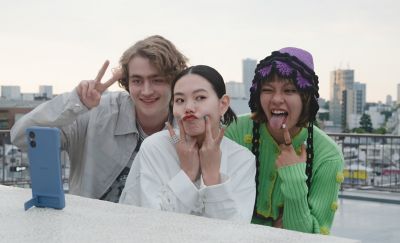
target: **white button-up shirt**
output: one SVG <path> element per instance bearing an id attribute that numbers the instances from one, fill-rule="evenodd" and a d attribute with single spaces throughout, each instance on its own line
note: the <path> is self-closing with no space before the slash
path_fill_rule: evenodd
<path id="1" fill-rule="evenodd" d="M 205 216 L 205 217 L 251 222 L 256 190 L 255 185 L 255 157 L 248 149 L 224 137 L 220 145 L 222 154 L 220 167 L 221 183 L 213 186 L 204 186 L 201 178 L 194 183 L 190 179 L 180 167 L 179 159 L 174 145 L 171 141 L 168 131 L 161 131 L 147 138 L 143 143 L 134 161 L 119 202 L 129 204 L 168 211 Z"/>

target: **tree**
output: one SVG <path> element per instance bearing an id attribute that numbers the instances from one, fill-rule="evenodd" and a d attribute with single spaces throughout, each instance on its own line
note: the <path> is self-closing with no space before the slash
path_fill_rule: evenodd
<path id="1" fill-rule="evenodd" d="M 326 101 L 323 107 L 324 109 L 329 110 L 330 102 L 331 101 Z"/>
<path id="2" fill-rule="evenodd" d="M 389 121 L 388 120 L 392 115 L 392 111 L 382 111 L 381 114 L 385 116 L 385 122 Z"/>
<path id="3" fill-rule="evenodd" d="M 367 133 L 371 133 L 373 130 L 372 124 L 371 120 L 370 115 L 364 113 L 361 117 L 360 120 L 360 128 L 361 128 L 367 132 Z"/>

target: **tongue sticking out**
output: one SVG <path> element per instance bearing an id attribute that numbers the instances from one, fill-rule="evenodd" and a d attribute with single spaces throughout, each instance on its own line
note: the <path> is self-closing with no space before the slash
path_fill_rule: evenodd
<path id="1" fill-rule="evenodd" d="M 270 118 L 269 123 L 270 127 L 273 129 L 279 129 L 283 126 L 282 125 L 285 121 L 286 116 L 280 115 L 274 115 Z"/>

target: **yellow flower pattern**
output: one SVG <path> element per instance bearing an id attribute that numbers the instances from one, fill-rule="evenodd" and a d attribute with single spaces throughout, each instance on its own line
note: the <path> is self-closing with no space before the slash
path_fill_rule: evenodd
<path id="1" fill-rule="evenodd" d="M 344 176 L 343 172 L 338 172 L 336 176 L 336 179 L 337 183 L 342 183 L 344 180 Z"/>
<path id="2" fill-rule="evenodd" d="M 244 143 L 249 144 L 253 143 L 252 142 L 252 136 L 250 134 L 246 134 L 244 137 Z"/>
<path id="3" fill-rule="evenodd" d="M 336 201 L 332 203 L 331 206 L 332 211 L 335 212 L 338 208 L 338 204 Z"/>
<path id="4" fill-rule="evenodd" d="M 327 228 L 329 227 L 324 226 L 320 228 L 320 233 L 324 235 L 329 235 L 330 233 L 329 229 Z"/>

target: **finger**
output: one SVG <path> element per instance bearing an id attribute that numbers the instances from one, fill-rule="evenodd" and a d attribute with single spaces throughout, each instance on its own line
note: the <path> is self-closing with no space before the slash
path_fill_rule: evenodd
<path id="1" fill-rule="evenodd" d="M 119 68 L 113 68 L 112 70 L 112 74 L 113 74 L 111 78 L 105 82 L 102 86 L 103 91 L 107 89 L 117 81 L 122 79 L 123 75 L 123 71 L 121 67 L 117 67 Z"/>
<path id="2" fill-rule="evenodd" d="M 95 85 L 96 83 L 92 81 L 89 81 L 88 84 L 87 96 L 90 97 L 94 97 L 95 94 L 93 92 L 95 88 Z"/>
<path id="3" fill-rule="evenodd" d="M 218 137 L 217 137 L 216 141 L 219 146 L 224 136 L 225 128 L 222 127 L 219 131 Z"/>
<path id="4" fill-rule="evenodd" d="M 107 60 L 106 60 L 103 65 L 101 69 L 99 71 L 95 79 L 94 79 L 96 83 L 100 83 L 100 82 L 104 75 L 109 65 L 109 61 Z"/>
<path id="5" fill-rule="evenodd" d="M 206 131 L 205 135 L 205 139 L 209 139 L 213 138 L 212 136 L 212 132 L 210 119 L 208 115 L 207 115 L 205 116 L 204 116 Z"/>
<path id="6" fill-rule="evenodd" d="M 300 156 L 302 163 L 304 160 L 304 163 L 307 159 L 306 145 L 304 144 L 301 145 L 301 151 Z"/>
<path id="7" fill-rule="evenodd" d="M 76 91 L 79 97 L 82 98 L 82 87 L 80 83 L 76 88 Z"/>
<path id="8" fill-rule="evenodd" d="M 164 123 L 166 124 L 168 130 L 171 137 L 175 136 L 176 134 L 172 126 L 169 122 Z"/>
<path id="9" fill-rule="evenodd" d="M 120 79 L 118 78 L 117 78 L 113 76 L 113 77 L 108 80 L 103 84 L 102 85 L 102 91 L 105 91 L 107 89 L 113 84 Z"/>
<path id="10" fill-rule="evenodd" d="M 124 74 L 123 69 L 122 67 L 115 67 L 117 68 L 113 68 L 112 71 L 112 75 L 113 79 L 119 80 L 123 78 Z"/>
<path id="11" fill-rule="evenodd" d="M 178 122 L 178 124 L 180 132 L 180 138 L 181 140 L 185 140 L 186 135 L 185 133 L 182 119 L 179 119 Z"/>
<path id="12" fill-rule="evenodd" d="M 288 127 L 286 124 L 283 124 L 283 133 L 285 145 L 291 145 L 292 143 L 292 141 Z"/>
<path id="13" fill-rule="evenodd" d="M 81 91 L 82 99 L 86 100 L 87 99 L 88 83 L 87 81 L 83 81 L 81 87 Z"/>

